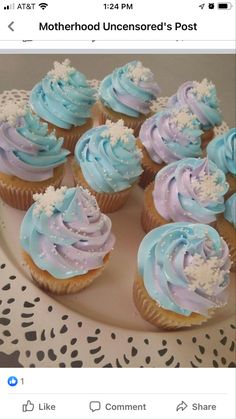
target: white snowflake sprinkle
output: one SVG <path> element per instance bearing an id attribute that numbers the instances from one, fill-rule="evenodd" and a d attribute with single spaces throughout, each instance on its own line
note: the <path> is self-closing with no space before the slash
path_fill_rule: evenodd
<path id="1" fill-rule="evenodd" d="M 124 126 L 124 121 L 122 120 L 117 121 L 119 122 L 114 123 L 107 119 L 106 123 L 107 129 L 106 129 L 101 133 L 101 137 L 104 138 L 110 138 L 111 145 L 114 146 L 119 140 L 127 144 L 129 140 L 129 136 L 133 134 L 133 129 Z"/>
<path id="2" fill-rule="evenodd" d="M 67 59 L 60 63 L 56 61 L 54 63 L 54 69 L 51 70 L 47 73 L 54 81 L 61 80 L 67 81 L 70 74 L 74 72 L 76 68 L 70 67 L 70 61 L 71 60 Z"/>
<path id="3" fill-rule="evenodd" d="M 224 186 L 220 184 L 218 184 L 218 178 L 217 173 L 209 174 L 203 173 L 196 177 L 192 177 L 191 181 L 194 191 L 198 197 L 199 201 L 203 202 L 206 201 L 214 201 L 218 199 L 224 192 Z"/>
<path id="4" fill-rule="evenodd" d="M 179 129 L 189 128 L 192 129 L 195 127 L 195 123 L 197 118 L 195 114 L 190 113 L 187 107 L 183 107 L 183 108 L 173 110 L 172 113 L 171 118 L 171 122 L 178 126 Z"/>
<path id="5" fill-rule="evenodd" d="M 101 83 L 102 82 L 96 79 L 91 79 L 93 80 L 88 80 L 88 85 L 93 89 L 94 89 L 95 93 L 94 91 L 94 97 L 97 101 L 99 98 L 99 88 Z"/>
<path id="6" fill-rule="evenodd" d="M 0 107 L 0 122 L 3 122 L 8 123 L 13 126 L 17 124 L 19 118 L 24 116 L 26 114 L 27 110 L 27 103 L 26 99 L 18 102 L 9 102 L 5 104 Z"/>
<path id="7" fill-rule="evenodd" d="M 220 268 L 222 261 L 214 256 L 209 258 L 205 260 L 201 255 L 197 254 L 193 256 L 190 266 L 185 267 L 184 272 L 188 278 L 189 281 L 188 288 L 193 291 L 197 289 L 203 290 L 206 294 L 210 295 L 214 295 L 214 290 L 221 285 L 224 281 L 224 277 L 229 271 L 224 270 Z"/>
<path id="8" fill-rule="evenodd" d="M 128 77 L 136 84 L 138 84 L 140 82 L 147 82 L 153 80 L 154 76 L 150 69 L 143 66 L 143 65 L 140 61 L 136 63 L 129 64 L 128 67 L 127 77 Z"/>
<path id="9" fill-rule="evenodd" d="M 34 215 L 38 216 L 43 212 L 49 217 L 52 215 L 55 208 L 56 204 L 63 202 L 64 198 L 64 196 L 67 190 L 66 186 L 56 189 L 52 186 L 49 186 L 44 193 L 40 193 L 40 194 L 37 193 L 33 195 L 33 198 L 35 202 L 33 212 Z"/>
<path id="10" fill-rule="evenodd" d="M 204 98 L 208 98 L 210 97 L 212 93 L 212 89 L 216 88 L 215 87 L 213 83 L 205 78 L 200 82 L 194 81 L 193 84 L 193 88 L 191 89 L 191 93 L 193 93 L 196 97 L 198 100 L 202 100 Z"/>

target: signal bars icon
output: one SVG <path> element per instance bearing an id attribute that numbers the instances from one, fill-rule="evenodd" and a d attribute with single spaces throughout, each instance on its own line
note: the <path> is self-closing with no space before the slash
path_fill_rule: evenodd
<path id="1" fill-rule="evenodd" d="M 11 10 L 15 8 L 15 4 L 13 2 L 12 4 L 4 6 L 4 10 Z"/>
<path id="2" fill-rule="evenodd" d="M 39 6 L 43 11 L 48 5 L 47 3 L 40 3 Z"/>

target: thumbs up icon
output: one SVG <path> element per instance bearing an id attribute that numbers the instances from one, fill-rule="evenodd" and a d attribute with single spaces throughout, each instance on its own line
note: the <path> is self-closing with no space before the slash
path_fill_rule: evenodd
<path id="1" fill-rule="evenodd" d="M 23 412 L 32 412 L 34 409 L 34 404 L 29 400 L 28 399 L 27 403 L 22 405 L 22 408 Z"/>
<path id="2" fill-rule="evenodd" d="M 18 381 L 18 379 L 14 376 L 10 376 L 8 379 L 8 385 L 12 387 L 15 387 L 17 385 Z"/>

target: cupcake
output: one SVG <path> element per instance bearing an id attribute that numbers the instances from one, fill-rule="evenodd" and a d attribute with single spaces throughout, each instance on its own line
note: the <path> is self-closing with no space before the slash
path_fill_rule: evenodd
<path id="1" fill-rule="evenodd" d="M 204 149 L 208 143 L 214 136 L 214 127 L 220 125 L 222 122 L 222 118 L 216 93 L 216 89 L 214 84 L 206 79 L 203 79 L 202 82 L 192 81 L 188 81 L 182 84 L 179 88 L 176 94 L 172 96 L 169 100 L 169 106 L 176 106 L 176 104 L 188 106 L 192 113 L 196 115 L 199 120 L 201 124 L 201 129 L 205 132 L 202 136 L 202 148 Z"/>
<path id="2" fill-rule="evenodd" d="M 226 175 L 227 182 L 229 183 L 229 190 L 227 196 L 228 197 L 236 192 L 236 128 L 233 128 L 225 133 L 218 136 L 213 140 L 209 144 L 207 148 L 207 155 Z"/>
<path id="3" fill-rule="evenodd" d="M 70 66 L 70 62 L 67 58 L 63 63 L 54 62 L 54 68 L 48 72 L 41 82 L 36 85 L 31 92 L 30 99 L 31 106 L 33 110 L 40 118 L 48 123 L 50 130 L 55 130 L 57 137 L 64 137 L 64 146 L 73 154 L 75 145 L 78 140 L 83 133 L 93 126 L 91 115 L 91 110 L 92 106 L 95 102 L 95 90 L 90 87 L 85 76 L 74 68 Z"/>
<path id="4" fill-rule="evenodd" d="M 215 311 L 227 303 L 227 289 L 230 279 L 229 275 L 230 267 L 229 251 L 227 245 L 214 228 L 207 225 L 179 222 L 166 225 L 155 229 L 145 236 L 139 248 L 138 255 L 138 270 L 134 284 L 134 302 L 142 317 L 153 325 L 166 329 L 175 329 L 199 325 L 205 322 L 213 315 Z"/>
<path id="5" fill-rule="evenodd" d="M 232 261 L 232 270 L 236 272 L 236 192 L 225 202 L 225 212 L 221 215 L 217 221 L 217 229 L 220 234 L 226 241 L 229 247 Z"/>
<path id="6" fill-rule="evenodd" d="M 104 78 L 100 85 L 99 92 L 100 124 L 104 124 L 107 119 L 115 122 L 123 118 L 125 125 L 133 129 L 135 134 L 137 136 L 142 123 L 151 112 L 152 101 L 156 99 L 160 92 L 159 86 L 157 84 L 154 80 L 154 75 L 149 69 L 144 67 L 140 61 L 133 61 L 121 67 L 116 69 L 110 74 Z"/>
<path id="7" fill-rule="evenodd" d="M 142 166 L 144 170 L 140 180 L 140 186 L 145 187 L 154 180 L 156 174 L 167 164 L 189 157 L 199 157 L 202 155 L 201 144 L 201 136 L 200 123 L 195 116 L 189 111 L 187 107 L 166 109 L 158 113 L 145 121 L 141 128 L 139 135 L 139 144 L 143 154 Z"/>
<path id="8" fill-rule="evenodd" d="M 132 134 L 133 130 L 124 126 L 123 120 L 121 120 L 116 123 L 109 121 L 104 125 L 92 129 L 85 133 L 81 139 L 77 144 L 75 150 L 75 157 L 72 163 L 72 169 L 75 183 L 87 188 L 96 197 L 98 204 L 102 211 L 106 213 L 115 211 L 122 207 L 128 199 L 133 187 L 137 183 L 142 170 L 141 163 L 142 155 L 135 138 Z"/>
<path id="9" fill-rule="evenodd" d="M 38 194 L 34 195 L 35 202 L 26 213 L 21 226 L 20 235 L 20 242 L 23 249 L 23 258 L 30 271 L 33 278 L 42 288 L 56 294 L 66 294 L 75 293 L 87 286 L 100 275 L 108 261 L 115 240 L 111 230 L 111 220 L 105 215 L 101 213 L 95 198 L 86 190 L 82 188 L 71 188 L 63 187 L 56 189 L 49 187 L 44 194 Z"/>
<path id="10" fill-rule="evenodd" d="M 0 196 L 4 202 L 13 207 L 18 209 L 25 210 L 33 203 L 33 194 L 44 192 L 49 185 L 59 187 L 62 181 L 64 173 L 64 163 L 69 152 L 62 148 L 63 142 L 63 138 L 57 138 L 53 132 L 49 133 L 47 124 L 40 121 L 38 116 L 32 114 L 26 102 L 24 101 L 17 103 L 9 102 L 0 107 Z"/>
<path id="11" fill-rule="evenodd" d="M 228 189 L 228 185 L 225 180 L 225 175 L 216 165 L 207 159 L 186 158 L 177 162 L 169 164 L 156 175 L 155 181 L 146 188 L 144 198 L 144 205 L 141 220 L 144 231 L 147 232 L 156 227 L 172 222 L 185 222 L 210 224 L 215 225 L 218 214 L 223 213 L 225 208 L 224 201 L 224 195 Z"/>

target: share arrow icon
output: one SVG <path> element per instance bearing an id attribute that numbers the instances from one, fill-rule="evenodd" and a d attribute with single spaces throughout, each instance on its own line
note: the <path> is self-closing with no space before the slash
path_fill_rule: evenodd
<path id="1" fill-rule="evenodd" d="M 177 411 L 183 411 L 189 406 L 183 401 L 177 405 L 176 410 Z"/>

